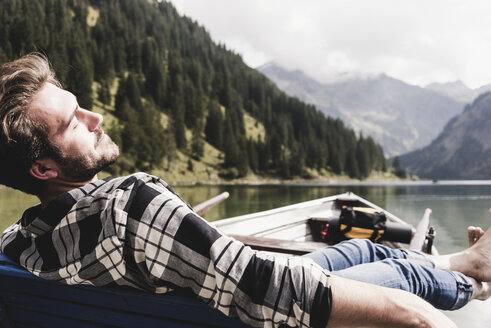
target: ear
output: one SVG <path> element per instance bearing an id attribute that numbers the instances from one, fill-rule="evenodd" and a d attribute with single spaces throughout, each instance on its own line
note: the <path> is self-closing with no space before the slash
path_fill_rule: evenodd
<path id="1" fill-rule="evenodd" d="M 58 176 L 58 172 L 56 163 L 53 160 L 49 159 L 43 159 L 41 160 L 36 160 L 34 164 L 31 166 L 30 170 L 30 174 L 34 177 L 41 180 L 47 180 L 55 178 Z"/>

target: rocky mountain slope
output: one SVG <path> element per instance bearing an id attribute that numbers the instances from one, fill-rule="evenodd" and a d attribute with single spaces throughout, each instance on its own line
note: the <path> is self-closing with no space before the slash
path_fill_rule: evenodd
<path id="1" fill-rule="evenodd" d="M 462 81 L 458 80 L 453 82 L 443 83 L 432 83 L 425 87 L 425 89 L 431 90 L 460 102 L 470 103 L 479 95 L 486 92 L 491 91 L 491 85 L 486 85 L 476 89 L 472 89 L 466 86 Z"/>
<path id="2" fill-rule="evenodd" d="M 445 127 L 442 133 L 428 146 L 420 150 L 401 156 L 401 161 L 409 170 L 411 174 L 415 174 L 422 178 L 439 179 L 491 179 L 491 136 L 489 132 L 491 125 L 491 93 L 486 93 L 479 96 L 472 104 L 467 106 L 461 115 L 451 120 Z"/>
<path id="3" fill-rule="evenodd" d="M 267 76 L 288 94 L 295 96 L 306 102 L 314 104 L 319 109 L 328 115 L 340 118 L 354 129 L 372 137 L 383 146 L 385 154 L 396 155 L 409 152 L 427 145 L 434 139 L 450 119 L 461 112 L 465 104 L 464 100 L 456 100 L 450 97 L 431 90 L 408 84 L 383 74 L 376 76 L 360 78 L 348 78 L 338 82 L 327 84 L 323 84 L 311 78 L 299 71 L 289 71 L 273 63 L 269 63 L 257 69 Z"/>

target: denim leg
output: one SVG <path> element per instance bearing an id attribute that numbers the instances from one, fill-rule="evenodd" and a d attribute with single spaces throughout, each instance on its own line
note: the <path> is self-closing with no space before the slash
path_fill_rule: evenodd
<path id="1" fill-rule="evenodd" d="M 433 264 L 422 252 L 398 249 L 394 249 L 365 240 L 356 239 L 340 243 L 331 247 L 305 255 L 313 259 L 316 263 L 342 277 L 388 287 L 401 289 L 420 296 L 439 309 L 454 310 L 463 306 L 472 298 L 473 290 L 472 283 L 462 274 L 450 271 L 435 269 Z"/>
<path id="2" fill-rule="evenodd" d="M 303 256 L 311 258 L 318 264 L 329 271 L 336 271 L 364 263 L 369 263 L 387 259 L 409 259 L 416 260 L 426 265 L 433 266 L 433 263 L 421 252 L 399 249 L 393 249 L 383 245 L 374 243 L 366 239 L 351 239 L 325 248 L 305 255 Z"/>
<path id="3" fill-rule="evenodd" d="M 386 259 L 384 260 L 355 266 L 338 271 L 333 272 L 333 274 L 346 278 L 378 285 L 405 290 L 421 297 L 437 308 L 444 310 L 455 310 L 463 306 L 472 299 L 473 287 L 471 282 L 463 275 L 459 273 L 446 270 L 441 270 L 419 264 L 406 259 Z"/>

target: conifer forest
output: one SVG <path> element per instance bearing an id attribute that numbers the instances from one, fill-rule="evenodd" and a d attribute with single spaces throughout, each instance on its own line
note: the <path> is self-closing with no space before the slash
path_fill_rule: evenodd
<path id="1" fill-rule="evenodd" d="M 340 120 L 327 117 L 314 107 L 282 92 L 265 76 L 245 64 L 239 55 L 214 42 L 206 30 L 193 20 L 180 16 L 172 5 L 164 1 L 131 0 L 0 0 L 0 63 L 9 61 L 31 52 L 39 52 L 47 55 L 64 87 L 76 95 L 81 107 L 91 110 L 98 104 L 111 119 L 111 126 L 105 130 L 121 148 L 121 157 L 111 170 L 115 174 L 145 170 L 149 171 L 179 160 L 178 153 L 185 154 L 190 166 L 205 156 L 205 144 L 214 147 L 220 154 L 219 173 L 225 178 L 239 178 L 251 173 L 288 179 L 295 177 L 309 178 L 309 172 L 327 172 L 331 174 L 345 174 L 352 178 L 365 179 L 373 170 L 386 171 L 386 162 L 382 148 L 371 138 L 357 134 Z M 252 135 L 246 132 L 246 117 L 257 127 L 262 127 L 264 134 Z"/>

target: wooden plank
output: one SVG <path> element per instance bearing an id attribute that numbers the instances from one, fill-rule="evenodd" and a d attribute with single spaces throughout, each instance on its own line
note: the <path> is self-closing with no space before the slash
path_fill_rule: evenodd
<path id="1" fill-rule="evenodd" d="M 289 240 L 271 238 L 261 237 L 248 236 L 244 235 L 235 235 L 229 235 L 233 238 L 240 241 L 246 245 L 252 248 L 257 250 L 268 251 L 278 253 L 283 253 L 295 255 L 303 255 L 317 250 L 322 249 L 328 246 L 326 243 L 318 242 L 311 242 L 309 241 L 301 242 Z"/>
<path id="2" fill-rule="evenodd" d="M 267 232 L 269 233 L 255 235 L 255 237 L 264 237 L 268 238 L 279 239 L 299 241 L 311 240 L 312 238 L 310 227 L 308 227 L 307 222 L 301 222 L 303 223 L 293 226 L 286 227 L 283 229 L 274 230 Z"/>
<path id="3" fill-rule="evenodd" d="M 225 200 L 229 197 L 229 193 L 228 192 L 224 192 L 208 200 L 193 207 L 194 211 L 199 215 L 203 215 L 204 214 L 212 208 L 217 205 L 221 202 Z"/>
<path id="4" fill-rule="evenodd" d="M 301 238 L 311 234 L 306 220 L 302 220 L 287 224 L 280 224 L 272 228 L 266 229 L 262 229 L 262 231 L 254 234 L 251 236 L 260 237 L 275 238 L 282 239 L 293 240 Z M 244 235 L 252 235 L 241 232 L 235 234 Z"/>
<path id="5" fill-rule="evenodd" d="M 428 231 L 430 219 L 430 216 L 432 212 L 431 209 L 427 208 L 424 213 L 422 218 L 417 226 L 416 231 L 411 241 L 409 248 L 414 250 L 423 251 L 423 247 L 426 239 L 426 235 Z"/>

